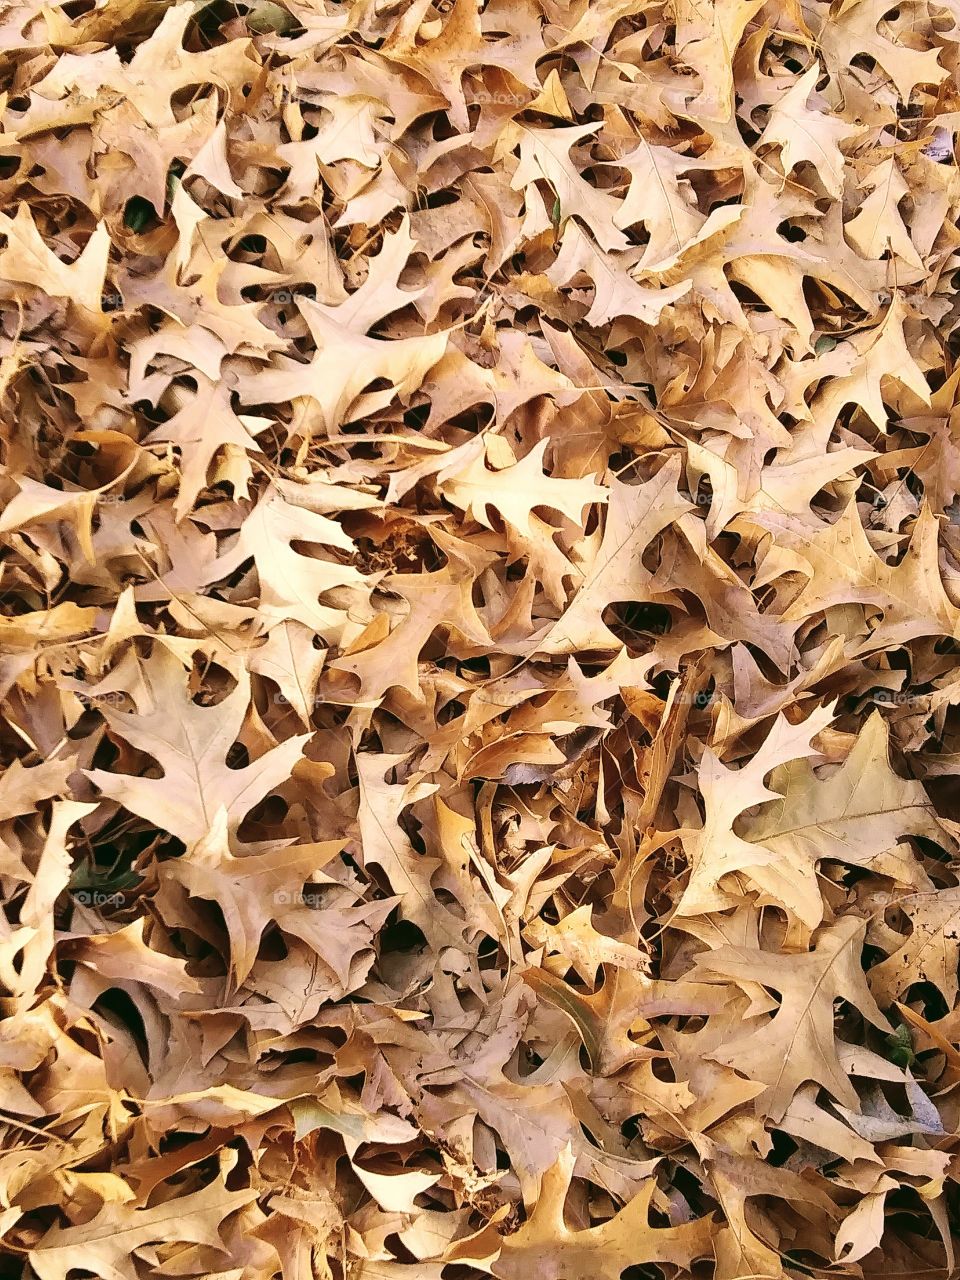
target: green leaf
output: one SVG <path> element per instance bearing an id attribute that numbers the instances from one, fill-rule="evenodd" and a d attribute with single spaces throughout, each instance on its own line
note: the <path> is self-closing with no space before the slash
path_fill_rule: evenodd
<path id="1" fill-rule="evenodd" d="M 335 1113 L 315 1100 L 308 1098 L 296 1098 L 287 1105 L 294 1116 L 296 1141 L 301 1141 L 304 1137 L 318 1129 L 330 1129 L 359 1141 L 364 1139 L 364 1122 L 361 1116 Z"/>
<path id="2" fill-rule="evenodd" d="M 251 7 L 246 16 L 247 26 L 253 31 L 259 34 L 275 33 L 282 35 L 295 28 L 298 24 L 295 18 L 286 10 L 271 0 L 260 0 Z"/>
<path id="3" fill-rule="evenodd" d="M 77 867 L 71 876 L 68 887 L 72 890 L 94 889 L 109 892 L 116 892 L 134 888 L 141 883 L 142 877 L 135 872 L 129 869 L 111 875 L 109 870 L 103 871 L 89 863 Z"/>
<path id="4" fill-rule="evenodd" d="M 887 1047 L 887 1059 L 899 1066 L 905 1068 L 912 1066 L 916 1059 L 914 1052 L 911 1034 L 906 1024 L 900 1024 L 893 1033 L 885 1037 L 885 1043 Z"/>
<path id="5" fill-rule="evenodd" d="M 287 1105 L 294 1118 L 296 1141 L 300 1141 L 311 1133 L 319 1129 L 333 1130 L 356 1142 L 379 1142 L 398 1145 L 409 1142 L 417 1133 L 410 1123 L 388 1113 L 368 1115 L 355 1111 L 335 1111 L 316 1098 L 303 1096 L 290 1100 Z"/>
<path id="6" fill-rule="evenodd" d="M 127 202 L 124 213 L 124 225 L 136 232 L 143 230 L 156 216 L 156 210 L 150 202 L 139 196 L 134 196 Z"/>
<path id="7" fill-rule="evenodd" d="M 823 335 L 816 341 L 814 349 L 817 355 L 826 353 L 834 349 L 837 345 L 837 339 L 829 335 Z"/>
<path id="8" fill-rule="evenodd" d="M 168 170 L 166 184 L 166 195 L 168 202 L 172 200 L 185 170 L 184 163 L 178 160 L 174 160 Z"/>

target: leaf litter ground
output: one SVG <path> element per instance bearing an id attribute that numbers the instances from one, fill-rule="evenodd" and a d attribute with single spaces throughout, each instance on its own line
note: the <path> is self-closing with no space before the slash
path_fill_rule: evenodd
<path id="1" fill-rule="evenodd" d="M 82 0 L 66 5 L 14 0 L 0 14 L 0 699 L 0 1242 L 4 1275 L 318 1280 L 761 1280 L 951 1274 L 960 1219 L 960 792 L 960 435 L 959 12 L 952 3 L 764 0 L 284 0 Z"/>

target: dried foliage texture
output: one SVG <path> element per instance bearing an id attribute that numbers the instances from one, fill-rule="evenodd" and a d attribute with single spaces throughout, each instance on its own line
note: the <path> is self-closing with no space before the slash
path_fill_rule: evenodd
<path id="1" fill-rule="evenodd" d="M 0 1275 L 41 1280 L 219 1277 L 236 1280 L 764 1280 L 955 1274 L 960 1172 L 960 671 L 959 9 L 953 0 L 367 0 L 13 1 L 0 9 L 0 890 Z"/>

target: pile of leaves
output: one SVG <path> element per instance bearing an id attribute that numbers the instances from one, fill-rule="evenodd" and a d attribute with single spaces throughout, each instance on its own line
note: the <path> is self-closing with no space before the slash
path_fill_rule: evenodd
<path id="1" fill-rule="evenodd" d="M 945 0 L 212 0 L 10 0 L 0 11 L 0 1241 L 2 1276 L 222 1277 L 226 1280 L 656 1280 L 949 1274 L 960 1229 L 960 668 L 960 177 L 960 10 Z"/>

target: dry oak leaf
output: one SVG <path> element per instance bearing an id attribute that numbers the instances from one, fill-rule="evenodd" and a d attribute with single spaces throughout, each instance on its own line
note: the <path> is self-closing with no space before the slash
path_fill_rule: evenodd
<path id="1" fill-rule="evenodd" d="M 950 73 L 938 61 L 939 49 L 918 50 L 905 44 L 895 43 L 879 33 L 879 24 L 891 10 L 886 0 L 860 0 L 860 3 L 844 6 L 844 11 L 836 17 L 825 8 L 822 26 L 813 32 L 832 74 L 838 83 L 857 55 L 866 55 L 874 60 L 890 78 L 904 103 L 908 102 L 914 88 L 919 84 L 939 85 Z"/>
<path id="2" fill-rule="evenodd" d="M 614 1074 L 631 1061 L 650 1056 L 650 1050 L 631 1038 L 631 1032 L 647 1032 L 650 1026 L 640 1012 L 644 996 L 649 996 L 656 984 L 635 969 L 619 968 L 615 963 L 604 966 L 604 981 L 599 991 L 587 996 L 576 991 L 547 969 L 531 968 L 522 973 L 522 979 L 542 1000 L 563 1012 L 575 1025 L 583 1041 L 593 1073 L 603 1076 Z"/>
<path id="3" fill-rule="evenodd" d="M 896 846 L 907 836 L 924 836 L 939 844 L 954 843 L 941 824 L 921 782 L 898 777 L 889 763 L 888 725 L 879 711 L 872 712 L 845 761 L 826 778 L 818 778 L 809 759 L 795 759 L 776 768 L 770 778 L 770 788 L 781 795 L 738 824 L 742 838 L 763 846 L 776 856 L 798 917 L 811 928 L 819 924 L 824 910 L 817 880 L 817 866 L 822 859 L 830 859 L 910 883 L 914 868 L 912 857 Z"/>
<path id="4" fill-rule="evenodd" d="M 480 648 L 489 649 L 493 645 L 471 598 L 475 577 L 451 559 L 451 563 L 435 573 L 393 574 L 381 581 L 382 589 L 400 596 L 407 602 L 408 613 L 381 642 L 369 648 L 342 656 L 330 664 L 330 668 L 350 672 L 357 676 L 361 685 L 360 698 L 367 703 L 378 702 L 387 690 L 394 687 L 404 689 L 417 701 L 425 699 L 420 683 L 419 657 L 424 646 L 438 627 L 446 626 Z"/>
<path id="5" fill-rule="evenodd" d="M 763 779 L 784 762 L 817 754 L 810 741 L 834 719 L 833 706 L 815 709 L 809 718 L 794 726 L 780 713 L 763 744 L 747 764 L 738 770 L 728 768 L 709 747 L 704 750 L 698 770 L 698 783 L 704 806 L 704 823 L 700 830 L 683 832 L 682 841 L 690 863 L 689 879 L 676 910 L 679 916 L 692 917 L 732 908 L 740 899 L 727 877 L 744 873 L 812 927 L 822 919 L 823 904 L 816 881 L 798 877 L 792 862 L 756 843 L 747 842 L 733 831 L 736 819 L 748 808 L 779 797 L 778 792 L 766 786 Z"/>
<path id="6" fill-rule="evenodd" d="M 34 812 L 41 802 L 59 795 L 68 789 L 67 779 L 76 767 L 75 761 L 69 757 L 64 759 L 49 759 L 37 766 L 26 768 L 18 758 L 8 766 L 0 777 L 0 822 Z"/>
<path id="7" fill-rule="evenodd" d="M 54 907 L 57 899 L 69 883 L 73 860 L 67 846 L 69 829 L 94 811 L 97 806 L 70 800 L 54 800 L 50 824 L 29 890 L 19 906 L 19 922 L 13 927 L 0 912 L 0 980 L 14 996 L 31 995 L 39 989 L 55 946 Z"/>
<path id="8" fill-rule="evenodd" d="M 140 982 L 175 999 L 185 993 L 197 994 L 203 989 L 200 983 L 186 972 L 187 961 L 165 954 L 144 939 L 145 918 L 141 917 L 127 925 L 109 932 L 86 935 L 60 934 L 60 946 L 68 946 L 70 955 L 79 963 L 88 965 L 99 976 L 125 982 Z"/>
<path id="9" fill-rule="evenodd" d="M 198 1127 L 214 1126 L 224 1129 L 283 1106 L 285 1099 L 239 1089 L 231 1085 L 210 1085 L 198 1090 L 167 1095 L 158 1091 L 150 1100 L 149 1129 L 157 1135 L 175 1128 L 196 1132 Z M 200 1126 L 192 1125 L 190 1121 L 201 1121 Z"/>
<path id="10" fill-rule="evenodd" d="M 6 505 L 0 518 L 0 534 L 26 529 L 31 530 L 54 521 L 73 525 L 81 549 L 88 562 L 94 563 L 97 557 L 94 550 L 92 524 L 98 501 L 122 481 L 123 475 L 93 490 L 77 489 L 59 490 L 23 475 L 16 480 L 19 491 Z"/>
<path id="11" fill-rule="evenodd" d="M 544 507 L 561 513 L 576 524 L 580 524 L 584 507 L 596 502 L 606 502 L 609 491 L 588 476 L 581 479 L 555 478 L 545 473 L 543 461 L 550 440 L 542 440 L 521 461 L 494 471 L 487 469 L 482 440 L 465 467 L 460 461 L 438 473 L 438 485 L 445 498 L 485 527 L 493 529 L 487 508 L 496 508 L 507 521 L 524 534 L 530 534 L 530 517 L 534 507 Z"/>
<path id="12" fill-rule="evenodd" d="M 599 129 L 598 123 L 559 129 L 538 129 L 512 122 L 502 132 L 498 145 L 501 154 L 519 144 L 520 162 L 510 184 L 515 191 L 545 180 L 559 204 L 562 218 L 576 216 L 582 219 L 601 248 L 608 252 L 626 250 L 630 244 L 615 222 L 622 203 L 609 192 L 592 187 L 580 174 L 569 154 L 571 147 Z"/>
<path id="13" fill-rule="evenodd" d="M 61 10 L 54 8 L 44 12 L 48 40 L 57 46 L 69 48 L 93 42 L 108 44 L 117 39 L 135 40 L 139 38 L 148 38 L 160 17 L 173 0 L 159 0 L 156 4 L 146 5 L 140 0 L 99 0 L 90 10 L 79 17 L 70 19 Z"/>
<path id="14" fill-rule="evenodd" d="M 814 400 L 813 411 L 816 422 L 823 424 L 823 430 L 832 429 L 840 412 L 849 404 L 858 404 L 881 431 L 886 431 L 889 414 L 884 404 L 881 390 L 884 377 L 895 379 L 911 391 L 925 404 L 930 405 L 930 389 L 906 342 L 904 335 L 904 322 L 910 315 L 902 298 L 899 294 L 894 299 L 881 323 L 875 328 L 856 334 L 843 345 L 843 350 L 850 350 L 857 358 L 849 374 L 829 379 Z"/>
<path id="15" fill-rule="evenodd" d="M 87 634 L 94 629 L 98 611 L 95 607 L 82 607 L 70 602 L 62 602 L 47 609 L 11 616 L 0 616 L 0 645 L 3 649 L 28 652 L 38 650 L 47 642 L 51 643 Z"/>
<path id="16" fill-rule="evenodd" d="M 40 1280 L 66 1280 L 68 1273 L 81 1266 L 104 1280 L 137 1280 L 135 1252 L 147 1245 L 166 1243 L 187 1243 L 204 1245 L 228 1257 L 219 1229 L 225 1219 L 256 1198 L 255 1188 L 227 1191 L 225 1176 L 230 1164 L 236 1162 L 236 1153 L 231 1151 L 219 1178 L 198 1192 L 175 1197 L 148 1209 L 117 1203 L 106 1203 L 90 1222 L 81 1225 L 51 1228 L 28 1254 L 30 1264 Z"/>
<path id="17" fill-rule="evenodd" d="M 255 79 L 259 65 L 248 56 L 252 43 L 247 40 L 232 40 L 200 52 L 188 52 L 182 45 L 194 11 L 188 6 L 173 3 L 149 39 L 135 46 L 133 56 L 128 62 L 123 62 L 116 48 L 79 55 L 64 55 L 33 88 L 35 93 L 43 92 L 43 99 L 58 98 L 69 88 L 78 88 L 84 98 L 96 98 L 104 88 L 109 88 L 133 104 L 147 123 L 158 130 L 174 126 L 178 121 L 171 99 L 187 85 L 221 87 L 232 106 L 236 108 L 243 86 Z M 46 12 L 48 22 L 58 12 L 51 7 Z"/>
<path id="18" fill-rule="evenodd" d="M 295 620 L 288 620 L 270 628 L 264 644 L 247 656 L 247 665 L 250 672 L 272 680 L 280 689 L 279 702 L 291 709 L 309 729 L 316 704 L 315 690 L 326 656 L 326 650 L 314 646 L 315 633 L 312 629 Z"/>
<path id="19" fill-rule="evenodd" d="M 526 1222 L 514 1233 L 504 1237 L 499 1257 L 492 1265 L 492 1274 L 500 1280 L 582 1280 L 586 1275 L 601 1280 L 619 1280 L 626 1267 L 667 1262 L 686 1270 L 695 1259 L 710 1256 L 713 1224 L 707 1216 L 675 1226 L 659 1228 L 650 1226 L 649 1213 L 656 1185 L 653 1179 L 614 1217 L 597 1227 L 571 1231 L 564 1221 L 564 1205 L 573 1174 L 574 1157 L 569 1144 L 561 1153 L 555 1165 L 542 1176 L 539 1199 Z"/>
<path id="20" fill-rule="evenodd" d="M 159 643 L 148 661 L 143 663 L 143 675 L 151 703 L 149 710 L 123 714 L 105 706 L 102 710 L 111 731 L 158 761 L 165 773 L 160 779 L 110 773 L 101 769 L 86 770 L 88 777 L 108 796 L 163 831 L 173 834 L 189 846 L 198 843 L 209 833 L 219 809 L 226 809 L 229 833 L 234 834 L 247 813 L 275 787 L 289 779 L 311 735 L 294 736 L 243 768 L 233 769 L 226 764 L 227 753 L 238 739 L 250 700 L 250 676 L 242 668 L 235 689 L 215 706 L 203 707 L 191 699 L 183 666 Z"/>
<path id="21" fill-rule="evenodd" d="M 867 538 L 856 502 L 851 501 L 837 521 L 812 538 L 790 518 L 764 511 L 750 518 L 779 537 L 781 547 L 793 546 L 809 567 L 810 577 L 800 594 L 781 615 L 784 622 L 800 622 L 833 606 L 856 604 L 873 606 L 882 612 L 882 620 L 876 624 L 865 646 L 872 649 L 887 645 L 900 645 L 922 636 L 960 636 L 960 612 L 945 592 L 940 574 L 938 548 L 939 522 L 925 503 L 922 507 L 903 558 L 898 564 L 889 565 L 876 554 Z"/>
<path id="22" fill-rule="evenodd" d="M 602 613 L 609 605 L 624 601 L 640 601 L 649 599 L 646 589 L 654 577 L 640 562 L 644 551 L 655 537 L 686 512 L 693 509 L 692 504 L 679 494 L 680 457 L 675 454 L 653 478 L 637 487 L 616 481 L 611 486 L 608 512 L 602 540 L 590 563 L 584 566 L 584 579 L 563 615 L 535 645 L 538 652 L 555 654 L 576 652 L 587 649 L 619 649 L 622 643 L 602 621 Z"/>
<path id="23" fill-rule="evenodd" d="M 764 466 L 758 475 L 741 470 L 711 450 L 691 441 L 687 444 L 690 469 L 709 475 L 711 483 L 711 502 L 706 522 L 706 540 L 711 543 L 737 513 L 768 510 L 806 517 L 816 496 L 828 485 L 878 456 L 875 451 L 843 447 L 831 451 L 792 458 L 792 450 L 784 450 L 771 464 Z"/>
<path id="24" fill-rule="evenodd" d="M 592 985 L 602 965 L 609 965 L 621 970 L 649 973 L 651 964 L 650 954 L 635 946 L 599 932 L 592 923 L 593 906 L 584 904 L 553 925 L 537 916 L 525 929 L 524 934 L 534 945 L 546 948 L 548 955 L 558 955 L 564 970 L 558 970 L 560 977 L 567 966 L 573 969 L 584 983 Z"/>
<path id="25" fill-rule="evenodd" d="M 692 185 L 680 176 L 699 167 L 698 159 L 678 153 L 669 148 L 652 144 L 642 138 L 637 148 L 617 161 L 617 165 L 631 174 L 630 186 L 615 220 L 617 226 L 627 227 L 642 223 L 650 236 L 644 255 L 647 262 L 655 264 L 663 259 L 675 256 L 698 235 L 707 218 L 698 208 Z"/>
<path id="26" fill-rule="evenodd" d="M 762 1161 L 731 1152 L 704 1135 L 697 1138 L 696 1145 L 705 1163 L 709 1182 L 721 1206 L 726 1222 L 715 1237 L 714 1245 L 717 1261 L 716 1280 L 764 1280 L 785 1275 L 778 1252 L 769 1247 L 770 1232 L 776 1229 L 760 1208 L 770 1202 L 770 1198 L 788 1201 L 791 1205 L 814 1204 L 831 1219 L 837 1214 L 833 1203 L 824 1190 L 798 1173 L 782 1168 L 774 1168 Z M 752 1213 L 747 1210 L 747 1200 L 760 1201 L 752 1206 Z"/>
<path id="27" fill-rule="evenodd" d="M 47 294 L 71 299 L 109 323 L 109 317 L 102 316 L 101 301 L 111 242 L 105 225 L 100 223 L 75 261 L 68 265 L 48 247 L 38 232 L 27 204 L 22 202 L 14 219 L 0 212 L 0 233 L 6 237 L 6 245 L 0 253 L 0 279 L 14 283 L 33 285 Z"/>
<path id="28" fill-rule="evenodd" d="M 468 135 L 470 128 L 461 77 L 471 68 L 498 68 L 511 73 L 518 81 L 530 87 L 532 97 L 540 88 L 536 72 L 536 60 L 546 52 L 539 24 L 531 23 L 528 39 L 509 38 L 498 40 L 485 38 L 477 0 L 458 0 L 446 17 L 442 27 L 425 39 L 427 24 L 420 25 L 430 6 L 425 0 L 411 6 L 380 51 L 384 57 L 420 74 L 447 98 L 450 105 L 449 118 L 458 130 Z"/>
<path id="29" fill-rule="evenodd" d="M 431 885 L 431 878 L 441 865 L 440 858 L 417 853 L 398 820 L 408 807 L 436 792 L 438 785 L 423 781 L 416 775 L 407 783 L 388 783 L 384 775 L 407 758 L 402 755 L 378 755 L 359 753 L 355 756 L 359 788 L 358 824 L 362 843 L 364 865 L 374 863 L 382 868 L 400 901 L 403 917 L 417 925 L 434 946 L 462 947 L 466 924 L 442 905 Z"/>
<path id="30" fill-rule="evenodd" d="M 780 1005 L 773 1017 L 754 1030 L 749 1025 L 710 1056 L 767 1087 L 767 1093 L 758 1101 L 773 1122 L 781 1120 L 799 1086 L 813 1080 L 829 1091 L 833 1097 L 855 1111 L 859 1108 L 858 1096 L 840 1062 L 834 1028 L 834 1002 L 842 998 L 877 1028 L 889 1034 L 891 1027 L 870 993 L 860 962 L 866 924 L 849 915 L 819 933 L 814 951 L 803 954 L 776 953 L 739 947 L 724 947 L 697 957 L 695 975 L 700 980 L 731 980 L 753 985 L 758 982 L 780 994 Z"/>
<path id="31" fill-rule="evenodd" d="M 447 331 L 390 341 L 368 337 L 329 317 L 336 309 L 323 307 L 302 296 L 297 303 L 316 343 L 317 351 L 308 365 L 280 355 L 273 368 L 238 376 L 238 390 L 244 402 L 262 405 L 282 403 L 304 397 L 314 400 L 320 408 L 326 430 L 332 433 L 346 421 L 367 416 L 388 406 L 396 395 L 404 399 L 419 387 L 428 373 L 444 355 L 449 336 Z M 390 385 L 384 390 L 364 392 L 364 387 L 383 379 Z"/>
<path id="32" fill-rule="evenodd" d="M 899 202 L 911 194 L 894 158 L 890 158 L 874 167 L 863 183 L 872 190 L 859 206 L 857 214 L 844 227 L 845 236 L 864 258 L 881 259 L 889 249 L 912 266 L 922 270 L 923 264 L 899 211 Z"/>
<path id="33" fill-rule="evenodd" d="M 274 918 L 284 934 L 305 943 L 311 953 L 319 958 L 335 978 L 344 994 L 359 988 L 375 959 L 374 946 L 376 936 L 399 901 L 395 896 L 347 907 L 342 905 L 326 908 L 317 908 L 299 900 L 299 895 L 287 893 L 287 903 L 277 909 Z M 321 864 L 342 847 L 338 842 L 313 847 L 324 851 L 317 861 Z M 329 883 L 327 877 L 317 872 L 311 872 L 309 879 Z M 292 846 L 290 852 L 296 854 L 310 846 Z"/>
<path id="34" fill-rule="evenodd" d="M 731 120 L 734 108 L 734 77 L 735 55 L 748 23 L 763 5 L 763 0 L 734 0 L 702 7 L 697 0 L 675 0 L 677 50 L 684 63 L 699 73 L 702 85 L 699 95 L 687 103 L 684 114 L 694 119 L 721 123 Z"/>
<path id="35" fill-rule="evenodd" d="M 689 279 L 662 289 L 639 284 L 631 274 L 636 270 L 636 251 L 619 255 L 601 252 L 576 221 L 568 220 L 563 230 L 561 248 L 555 262 L 545 273 L 546 279 L 557 286 L 569 285 L 582 275 L 594 286 L 594 297 L 590 309 L 583 319 L 584 324 L 598 329 L 621 315 L 652 326 L 658 322 L 664 308 L 677 302 L 691 291 L 692 283 Z"/>
<path id="36" fill-rule="evenodd" d="M 642 1036 L 650 1030 L 648 1018 L 665 1014 L 702 1015 L 716 1012 L 723 1005 L 709 984 L 651 980 L 635 961 L 630 969 L 611 962 L 603 966 L 603 986 L 591 995 L 583 995 L 545 968 L 527 968 L 521 975 L 523 981 L 544 1001 L 562 1012 L 573 1022 L 583 1042 L 594 1074 L 601 1076 L 614 1075 L 630 1062 L 654 1056 L 652 1051 L 633 1035 Z"/>
<path id="37" fill-rule="evenodd" d="M 891 1106 L 876 1080 L 871 1080 L 864 1088 L 859 1107 L 854 1111 L 837 1103 L 836 1108 L 857 1135 L 867 1141 L 882 1143 L 913 1134 L 944 1136 L 945 1132 L 942 1118 L 933 1102 L 913 1077 L 908 1068 L 902 1074 L 907 1106 L 905 1116 Z"/>
<path id="38" fill-rule="evenodd" d="M 960 888 L 955 887 L 931 893 L 918 894 L 901 900 L 895 904 L 911 919 L 912 931 L 897 951 L 869 970 L 868 979 L 871 990 L 881 1006 L 889 1006 L 915 983 L 930 982 L 941 992 L 949 1008 L 954 1008 L 958 997 L 958 966 L 960 962 Z"/>
<path id="39" fill-rule="evenodd" d="M 428 1117 L 427 1100 L 437 1115 L 437 1126 L 448 1123 L 451 1115 L 476 1117 L 497 1134 L 518 1180 L 523 1202 L 529 1206 L 536 1203 L 540 1180 L 568 1144 L 574 1152 L 579 1174 L 605 1187 L 609 1186 L 611 1168 L 616 1159 L 595 1146 L 586 1138 L 567 1089 L 557 1079 L 543 1084 L 528 1080 L 518 1084 L 485 1071 L 482 1084 L 459 1062 L 455 1068 L 455 1078 L 441 1099 L 425 1097 L 423 1111 Z M 635 1162 L 630 1172 L 645 1176 L 653 1170 L 651 1162 Z"/>
<path id="40" fill-rule="evenodd" d="M 280 840 L 273 848 L 248 852 L 238 858 L 230 851 L 227 810 L 221 806 L 211 821 L 209 831 L 182 855 L 163 864 L 163 874 L 181 882 L 193 898 L 202 898 L 218 904 L 230 939 L 230 962 L 234 983 L 239 986 L 247 977 L 255 961 L 262 934 L 268 923 L 283 916 L 288 904 L 294 902 L 306 882 L 317 875 L 322 867 L 341 851 L 344 842 L 295 845 Z"/>
<path id="41" fill-rule="evenodd" d="M 229 444 L 242 451 L 262 452 L 253 434 L 271 424 L 267 419 L 235 415 L 231 405 L 231 394 L 226 382 L 210 380 L 196 370 L 193 376 L 198 385 L 196 393 L 190 396 L 176 387 L 173 392 L 178 399 L 178 412 L 144 438 L 143 445 L 172 444 L 180 450 L 180 483 L 173 507 L 177 520 L 182 520 L 192 509 L 200 492 L 206 486 L 209 466 L 218 450 Z"/>
<path id="42" fill-rule="evenodd" d="M 273 1246 L 279 1256 L 282 1276 L 291 1280 L 333 1280 L 333 1272 L 329 1269 L 328 1254 L 334 1252 L 333 1241 L 327 1249 L 324 1244 L 333 1233 L 340 1240 L 344 1222 L 329 1190 L 318 1186 L 314 1191 L 298 1196 L 272 1195 L 270 1201 L 271 1214 L 256 1229 L 256 1237 Z"/>
<path id="43" fill-rule="evenodd" d="M 862 1199 L 845 1218 L 837 1233 L 836 1242 L 836 1258 L 846 1264 L 856 1262 L 878 1247 L 887 1224 L 885 1213 L 885 1202 L 888 1191 L 898 1189 L 897 1183 L 891 1177 L 882 1177 L 877 1184 L 877 1188 Z"/>
<path id="44" fill-rule="evenodd" d="M 799 163 L 808 162 L 815 168 L 825 189 L 835 200 L 842 196 L 845 159 L 837 144 L 861 132 L 858 126 L 838 119 L 827 112 L 812 110 L 806 105 L 823 73 L 816 61 L 772 108 L 758 147 L 767 143 L 780 144 L 783 170 L 788 174 Z"/>
<path id="45" fill-rule="evenodd" d="M 426 288 L 404 289 L 399 287 L 399 280 L 418 242 L 411 236 L 409 216 L 405 214 L 398 231 L 384 234 L 381 251 L 370 260 L 368 272 L 363 284 L 338 305 L 315 303 L 316 310 L 333 323 L 346 327 L 352 333 L 365 336 L 371 328 L 393 312 L 415 302 L 425 292 Z"/>
<path id="46" fill-rule="evenodd" d="M 347 159 L 368 169 L 376 169 L 381 161 L 377 133 L 382 131 L 381 121 L 386 112 L 382 102 L 353 94 L 348 97 L 325 96 L 321 100 L 329 114 L 313 138 L 287 143 L 277 148 L 277 158 L 290 168 L 283 190 L 287 202 L 292 206 L 313 197 L 318 185 L 319 166 L 331 166 Z"/>
<path id="47" fill-rule="evenodd" d="M 633 150 L 615 161 L 605 161 L 630 173 L 630 187 L 613 220 L 618 229 L 642 225 L 649 236 L 636 271 L 661 272 L 672 266 L 688 247 L 708 239 L 740 216 L 740 209 L 724 205 L 707 215 L 697 207 L 696 194 L 690 181 L 680 175 L 716 166 L 716 162 L 700 157 L 684 155 L 641 138 L 640 144 Z M 680 282 L 684 291 L 688 291 L 691 281 Z"/>
<path id="48" fill-rule="evenodd" d="M 343 609 L 321 602 L 320 597 L 335 590 L 346 589 L 352 598 L 365 598 L 369 589 L 365 577 L 350 564 L 343 564 L 330 554 L 325 559 L 295 551 L 296 542 L 331 549 L 353 558 L 356 546 L 336 521 L 309 508 L 312 502 L 309 486 L 283 486 L 282 482 L 268 488 L 243 522 L 233 547 L 209 566 L 208 583 L 231 575 L 247 560 L 253 558 L 260 584 L 259 614 L 273 623 L 297 622 L 332 642 L 338 639 L 348 620 Z"/>

